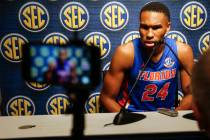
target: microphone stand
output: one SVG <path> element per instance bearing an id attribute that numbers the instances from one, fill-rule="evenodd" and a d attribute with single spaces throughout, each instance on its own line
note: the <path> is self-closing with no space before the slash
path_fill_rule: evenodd
<path id="1" fill-rule="evenodd" d="M 75 140 L 79 140 L 84 139 L 84 133 L 85 123 L 84 108 L 85 102 L 88 96 L 88 90 L 78 89 L 75 92 L 75 98 L 73 108 L 73 129 L 71 130 L 72 134 L 72 139 Z"/>
<path id="2" fill-rule="evenodd" d="M 127 111 L 125 107 L 127 103 L 129 98 L 131 97 L 132 93 L 132 92 L 134 89 L 139 79 L 142 75 L 146 68 L 146 67 L 151 59 L 155 52 L 157 47 L 161 45 L 161 42 L 157 42 L 154 47 L 150 55 L 141 71 L 140 70 L 138 76 L 131 89 L 129 93 L 128 94 L 128 98 L 127 98 L 125 103 L 123 107 L 122 107 L 120 111 L 115 117 L 113 121 L 113 124 L 118 125 L 120 125 L 132 123 L 138 121 L 139 121 L 145 118 L 146 116 L 142 114 L 130 112 Z"/>
<path id="3" fill-rule="evenodd" d="M 73 127 L 71 131 L 72 137 L 71 135 L 71 139 L 76 140 L 80 140 L 84 139 L 85 120 L 84 108 L 86 99 L 88 98 L 89 93 L 89 89 L 84 88 L 80 87 L 72 87 L 70 88 L 67 83 L 65 86 L 64 84 L 64 88 L 67 89 L 69 96 L 69 97 L 73 97 L 73 106 L 72 110 L 73 116 Z M 76 31 L 73 32 L 73 36 L 72 43 L 83 41 L 78 39 L 78 32 Z"/>

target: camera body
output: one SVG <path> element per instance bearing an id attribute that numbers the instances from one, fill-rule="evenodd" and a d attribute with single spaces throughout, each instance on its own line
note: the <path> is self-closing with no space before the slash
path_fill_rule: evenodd
<path id="1" fill-rule="evenodd" d="M 32 82 L 46 83 L 65 86 L 72 89 L 90 89 L 96 87 L 100 82 L 100 48 L 93 46 L 88 46 L 82 41 L 72 41 L 71 43 L 64 45 L 56 45 L 46 44 L 34 42 L 23 45 L 23 74 L 25 79 Z"/>

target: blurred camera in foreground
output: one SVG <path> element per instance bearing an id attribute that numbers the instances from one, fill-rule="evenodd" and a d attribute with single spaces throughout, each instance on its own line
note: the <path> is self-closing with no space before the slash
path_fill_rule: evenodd
<path id="1" fill-rule="evenodd" d="M 69 44 L 65 45 L 53 45 L 38 43 L 30 43 L 26 44 L 23 48 L 23 74 L 26 80 L 34 82 L 42 83 L 46 83 L 65 86 L 69 88 L 88 89 L 93 88 L 99 84 L 100 80 L 100 48 L 93 46 L 87 46 L 83 41 L 73 42 Z"/>

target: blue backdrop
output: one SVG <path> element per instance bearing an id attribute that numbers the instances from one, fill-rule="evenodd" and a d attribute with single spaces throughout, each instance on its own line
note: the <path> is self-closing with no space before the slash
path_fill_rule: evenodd
<path id="1" fill-rule="evenodd" d="M 44 84 L 26 82 L 22 77 L 21 72 L 21 61 L 22 59 L 21 48 L 24 43 L 34 41 L 41 41 L 45 43 L 51 43 L 55 44 L 66 43 L 73 37 L 72 31 L 79 30 L 79 38 L 84 40 L 88 43 L 93 43 L 101 48 L 101 56 L 102 64 L 101 71 L 107 70 L 114 51 L 117 46 L 135 38 L 139 37 L 138 29 L 139 27 L 139 11 L 148 0 L 138 0 L 132 1 L 124 0 L 114 1 L 106 0 L 100 1 L 83 0 L 67 1 L 63 0 L 55 1 L 39 0 L 33 1 L 22 0 L 20 1 L 0 1 L 0 61 L 0 93 L 1 111 L 2 115 L 22 115 L 45 114 L 60 114 L 64 113 L 67 107 L 71 105 L 71 102 L 65 94 L 65 90 L 61 87 Z M 195 62 L 203 52 L 204 53 L 209 46 L 210 30 L 210 24 L 208 16 L 210 16 L 210 0 L 193 1 L 189 0 L 159 0 L 169 7 L 171 14 L 172 28 L 167 36 L 186 43 L 190 45 L 194 50 Z M 101 85 L 91 92 L 85 107 L 85 111 L 90 113 L 102 111 L 99 104 L 99 95 Z M 180 96 L 183 96 L 180 90 Z"/>

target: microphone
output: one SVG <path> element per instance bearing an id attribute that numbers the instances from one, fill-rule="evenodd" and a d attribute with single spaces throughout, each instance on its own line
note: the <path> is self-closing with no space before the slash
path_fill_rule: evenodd
<path id="1" fill-rule="evenodd" d="M 149 56 L 145 64 L 142 69 L 143 70 L 140 70 L 136 79 L 129 93 L 128 92 L 128 97 L 125 102 L 125 103 L 122 107 L 120 111 L 115 117 L 113 121 L 113 124 L 118 125 L 120 125 L 132 123 L 138 121 L 139 121 L 145 118 L 146 116 L 142 114 L 130 112 L 127 111 L 125 107 L 129 99 L 132 95 L 134 89 L 139 79 L 142 75 L 146 68 L 148 64 L 155 52 L 157 47 L 158 47 L 162 44 L 163 44 L 164 41 L 160 40 L 162 41 L 159 41 L 155 42 L 155 44 L 152 51 Z"/>

